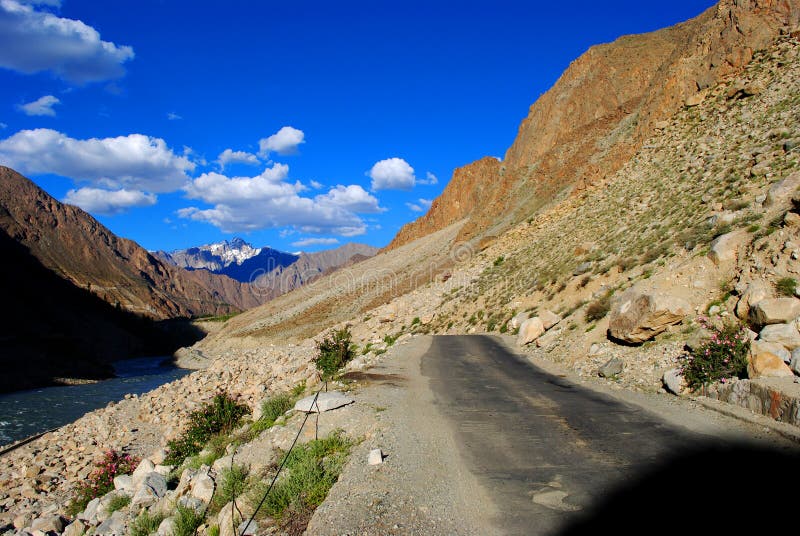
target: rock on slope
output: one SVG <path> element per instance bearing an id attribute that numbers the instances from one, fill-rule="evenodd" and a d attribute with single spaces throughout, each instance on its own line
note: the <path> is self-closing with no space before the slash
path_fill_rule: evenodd
<path id="1" fill-rule="evenodd" d="M 80 288 L 86 289 L 110 304 L 119 306 L 128 311 L 156 319 L 223 314 L 256 306 L 264 300 L 247 286 L 223 276 L 198 275 L 163 263 L 132 241 L 117 237 L 87 213 L 77 207 L 62 204 L 24 177 L 9 168 L 0 166 L 0 227 L 9 237 L 23 245 L 43 265 Z"/>
<path id="2" fill-rule="evenodd" d="M 486 158 L 457 170 L 441 197 L 435 201 L 426 215 L 404 227 L 388 247 L 392 249 L 469 216 L 469 221 L 461 231 L 460 240 L 496 233 L 526 218 L 567 190 L 583 188 L 613 174 L 638 150 L 660 122 L 672 116 L 689 99 L 702 100 L 705 90 L 723 77 L 739 70 L 751 60 L 755 52 L 769 46 L 782 30 L 796 26 L 800 17 L 800 3 L 796 0 L 723 0 L 695 19 L 657 32 L 623 37 L 610 44 L 595 46 L 571 64 L 555 85 L 532 106 L 502 163 Z"/>

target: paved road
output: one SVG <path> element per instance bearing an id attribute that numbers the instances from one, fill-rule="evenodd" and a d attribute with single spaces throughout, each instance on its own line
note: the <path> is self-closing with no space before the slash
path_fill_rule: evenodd
<path id="1" fill-rule="evenodd" d="M 723 471 L 734 472 L 743 461 L 737 453 L 725 458 L 719 452 L 675 462 L 675 455 L 706 441 L 688 431 L 674 427 L 636 406 L 629 405 L 547 373 L 510 352 L 497 340 L 486 336 L 437 336 L 421 362 L 422 374 L 428 377 L 438 409 L 453 428 L 462 460 L 494 500 L 498 514 L 491 524 L 506 534 L 553 534 L 571 530 L 576 533 L 594 532 L 603 526 L 622 528 L 625 521 L 648 511 L 663 519 L 680 519 L 693 508 L 676 500 L 673 512 L 664 499 L 685 496 L 690 501 L 696 499 L 685 492 L 699 479 L 716 478 L 716 467 L 708 466 L 707 460 L 722 461 Z M 661 473 L 631 488 L 626 487 L 656 467 Z M 650 530 L 658 528 L 659 519 L 650 519 Z M 673 467 L 675 472 L 671 485 L 666 485 Z M 713 509 L 704 515 L 717 517 Z M 726 516 L 734 512 L 728 505 Z"/>

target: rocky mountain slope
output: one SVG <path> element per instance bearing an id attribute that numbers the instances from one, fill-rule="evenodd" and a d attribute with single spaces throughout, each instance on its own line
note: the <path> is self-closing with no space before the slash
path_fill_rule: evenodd
<path id="1" fill-rule="evenodd" d="M 746 66 L 756 52 L 769 46 L 781 30 L 795 26 L 800 18 L 800 6 L 797 1 L 757 0 L 723 0 L 695 19 L 657 32 L 622 37 L 612 43 L 593 47 L 570 65 L 554 86 L 533 104 L 514 141 L 501 163 L 486 158 L 457 170 L 447 187 L 425 216 L 403 228 L 387 249 L 392 249 L 466 217 L 470 219 L 459 235 L 460 240 L 483 236 L 494 236 L 569 192 L 578 192 L 609 177 L 631 158 L 658 125 L 676 112 L 689 100 L 701 99 L 711 85 Z"/>
<path id="2" fill-rule="evenodd" d="M 224 314 L 253 307 L 265 301 L 260 295 L 253 293 L 249 287 L 224 276 L 196 274 L 165 264 L 133 242 L 118 237 L 81 209 L 60 203 L 30 181 L 7 167 L 0 167 L 0 227 L 7 236 L 21 244 L 43 265 L 79 288 L 85 289 L 107 302 L 133 313 L 160 320 L 171 318 Z"/>

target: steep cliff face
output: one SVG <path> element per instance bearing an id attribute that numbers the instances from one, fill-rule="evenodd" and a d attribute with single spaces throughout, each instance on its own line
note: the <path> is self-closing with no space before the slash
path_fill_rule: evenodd
<path id="1" fill-rule="evenodd" d="M 164 263 L 130 240 L 119 238 L 81 209 L 60 203 L 27 179 L 9 168 L 0 166 L 0 228 L 12 239 L 21 244 L 44 266 L 78 287 L 89 291 L 103 300 L 124 310 L 157 319 L 223 314 L 263 303 L 263 299 L 251 293 L 249 287 L 224 276 L 192 273 Z"/>
<path id="2" fill-rule="evenodd" d="M 458 238 L 464 241 L 528 217 L 540 207 L 554 200 L 559 193 L 574 189 L 582 190 L 619 169 L 654 131 L 659 122 L 670 117 L 690 100 L 701 101 L 706 88 L 726 77 L 734 75 L 752 59 L 754 53 L 767 47 L 783 32 L 796 28 L 800 19 L 800 0 L 723 0 L 696 18 L 670 28 L 647 34 L 622 37 L 614 42 L 593 47 L 571 64 L 555 85 L 532 106 L 502 164 L 492 165 L 486 158 L 457 170 L 441 197 L 435 201 L 426 215 L 403 228 L 387 249 L 392 249 L 465 218 L 469 218 Z"/>

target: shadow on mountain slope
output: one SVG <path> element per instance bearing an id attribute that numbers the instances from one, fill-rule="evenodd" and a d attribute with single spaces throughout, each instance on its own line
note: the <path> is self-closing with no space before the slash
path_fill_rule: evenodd
<path id="1" fill-rule="evenodd" d="M 101 379 L 113 376 L 111 361 L 133 357 L 171 354 L 179 347 L 193 344 L 204 336 L 200 330 L 184 321 L 155 322 L 114 307 L 85 290 L 77 287 L 46 268 L 21 245 L 4 232 L 0 233 L 0 295 L 3 301 L 0 315 L 0 393 L 59 383 L 58 378 L 85 379 Z"/>

